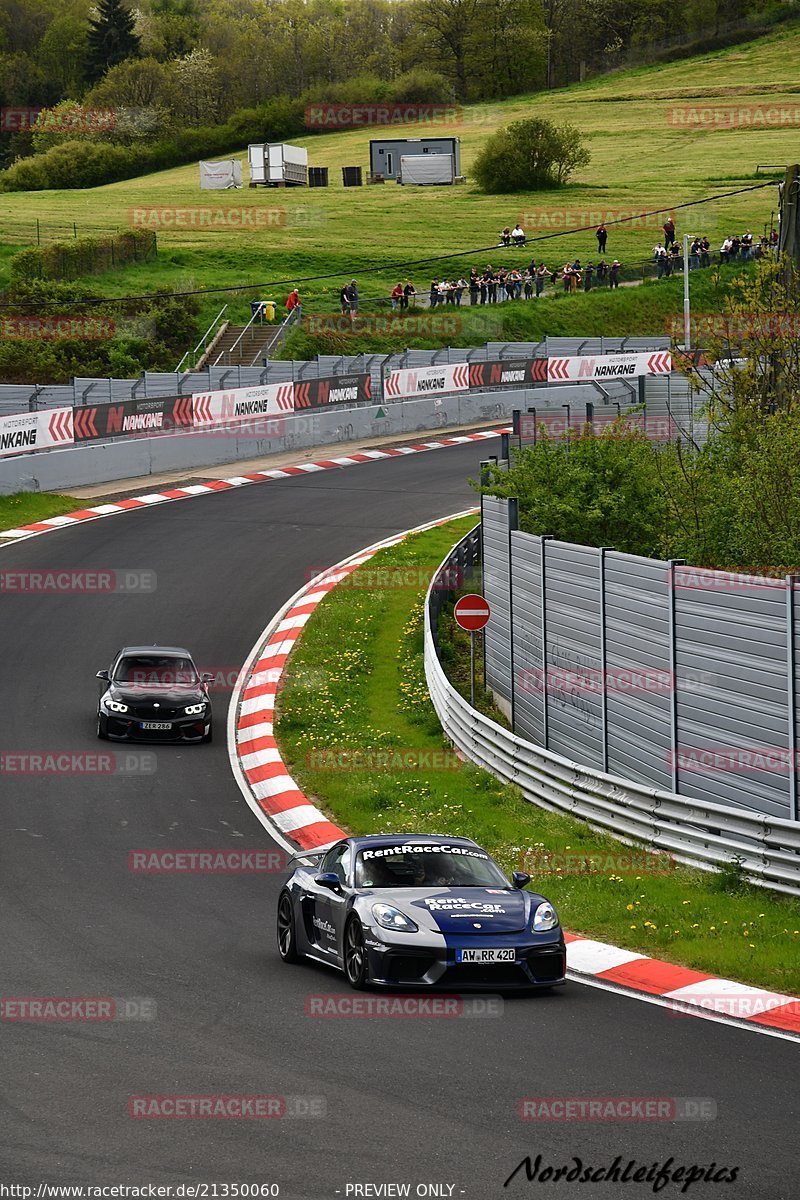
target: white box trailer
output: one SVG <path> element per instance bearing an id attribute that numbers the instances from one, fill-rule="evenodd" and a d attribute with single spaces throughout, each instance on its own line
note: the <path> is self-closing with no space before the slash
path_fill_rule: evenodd
<path id="1" fill-rule="evenodd" d="M 227 160 L 220 162 L 199 162 L 201 189 L 214 190 L 221 190 L 231 188 L 240 188 L 242 184 L 242 164 L 240 160 Z"/>
<path id="2" fill-rule="evenodd" d="M 454 184 L 455 173 L 454 156 L 450 154 L 402 155 L 400 161 L 400 175 L 399 182 L 404 185 Z"/>
<path id="3" fill-rule="evenodd" d="M 248 159 L 250 175 L 250 186 L 308 186 L 308 154 L 307 149 L 285 143 L 273 143 L 271 144 L 249 144 L 248 149 Z"/>

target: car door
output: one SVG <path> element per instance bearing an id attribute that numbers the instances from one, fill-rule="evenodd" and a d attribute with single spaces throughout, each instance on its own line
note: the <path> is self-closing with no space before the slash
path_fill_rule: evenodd
<path id="1" fill-rule="evenodd" d="M 337 875 L 340 883 L 340 891 L 335 891 L 326 887 L 320 889 L 316 897 L 312 920 L 316 945 L 335 961 L 340 961 L 346 905 L 349 892 L 348 884 L 352 859 L 352 849 L 349 843 L 340 843 L 329 851 L 320 865 L 320 873 L 329 873 Z"/>

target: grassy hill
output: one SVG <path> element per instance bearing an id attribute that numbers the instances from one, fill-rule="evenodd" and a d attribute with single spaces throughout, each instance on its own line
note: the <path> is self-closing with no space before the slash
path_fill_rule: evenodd
<path id="1" fill-rule="evenodd" d="M 420 288 L 442 270 L 522 259 L 520 254 L 481 251 L 472 257 L 405 270 L 389 265 L 440 253 L 492 246 L 501 227 L 524 216 L 531 236 L 632 211 L 666 208 L 757 182 L 756 166 L 797 160 L 800 87 L 795 67 L 800 51 L 800 29 L 785 28 L 764 39 L 694 59 L 627 71 L 551 93 L 466 109 L 457 128 L 436 130 L 460 136 L 466 186 L 416 189 L 387 185 L 344 190 L 341 183 L 341 166 L 368 163 L 369 128 L 306 138 L 311 164 L 330 167 L 331 188 L 308 190 L 244 189 L 238 192 L 200 193 L 196 164 L 84 191 L 0 195 L 0 227 L 7 245 L 26 245 L 36 218 L 45 226 L 77 224 L 79 234 L 127 226 L 133 209 L 187 209 L 212 206 L 286 210 L 285 223 L 257 228 L 160 228 L 160 261 L 98 277 L 91 282 L 109 295 L 146 291 L 162 283 L 183 288 L 256 283 L 337 272 L 336 279 L 301 286 L 306 309 L 332 310 L 341 281 L 358 276 L 364 297 L 385 295 L 397 279 L 410 273 Z M 576 183 L 556 191 L 518 196 L 483 196 L 468 179 L 475 156 L 487 133 L 511 121 L 538 114 L 575 124 L 587 136 L 593 158 Z M 763 231 L 777 205 L 776 189 L 769 188 L 676 213 L 679 231 L 707 233 L 716 247 L 728 231 Z M 789 114 L 779 126 L 676 125 L 674 113 L 699 108 L 751 111 L 769 107 Z M 664 218 L 653 218 L 651 223 L 609 228 L 608 256 L 631 262 L 648 257 Z M 554 266 L 579 254 L 584 260 L 597 250 L 592 231 L 546 241 L 532 247 L 533 254 Z M 204 303 L 204 317 L 216 311 L 227 298 L 212 296 Z M 257 290 L 282 300 L 289 289 L 283 285 Z M 364 275 L 365 265 L 386 264 L 377 275 Z M 230 313 L 245 312 L 244 295 Z M 0 255 L 0 273 L 7 270 L 6 252 Z M 404 126 L 411 137 L 425 130 Z M 239 146 L 231 154 L 247 157 Z"/>

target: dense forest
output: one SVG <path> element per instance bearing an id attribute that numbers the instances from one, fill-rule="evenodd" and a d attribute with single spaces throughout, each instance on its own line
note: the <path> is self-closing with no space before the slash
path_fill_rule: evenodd
<path id="1" fill-rule="evenodd" d="M 796 0 L 517 0 L 138 0 L 0 0 L 0 104 L 3 108 L 52 107 L 67 99 L 93 109 L 124 109 L 130 119 L 99 135 L 121 140 L 225 122 L 236 112 L 255 109 L 277 98 L 347 102 L 371 100 L 481 101 L 557 86 L 640 57 L 669 56 L 742 38 L 797 12 Z M 51 132 L 33 133 L 13 117 L 0 128 L 0 167 L 50 146 L 65 136 L 60 124 Z"/>

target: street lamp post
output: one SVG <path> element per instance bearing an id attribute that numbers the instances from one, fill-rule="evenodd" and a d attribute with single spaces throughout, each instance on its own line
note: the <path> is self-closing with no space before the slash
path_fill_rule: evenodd
<path id="1" fill-rule="evenodd" d="M 691 347 L 690 312 L 689 269 L 689 260 L 688 249 L 689 235 L 684 232 L 683 239 L 683 259 L 684 281 L 684 300 L 683 304 L 684 314 L 684 349 L 688 351 Z"/>

